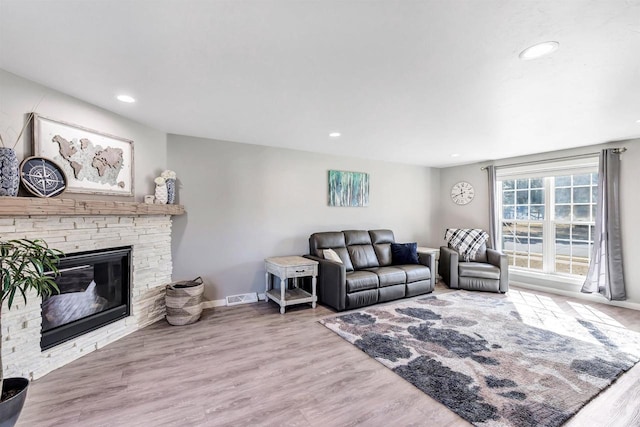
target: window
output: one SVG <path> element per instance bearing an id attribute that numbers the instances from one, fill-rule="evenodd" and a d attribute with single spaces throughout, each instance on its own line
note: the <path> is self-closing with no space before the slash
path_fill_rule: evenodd
<path id="1" fill-rule="evenodd" d="M 526 167 L 502 168 L 497 170 L 500 225 L 500 240 L 503 252 L 508 255 L 509 263 L 512 268 L 552 274 L 586 275 L 592 251 L 598 179 L 596 157 L 569 161 L 562 161 Z"/>

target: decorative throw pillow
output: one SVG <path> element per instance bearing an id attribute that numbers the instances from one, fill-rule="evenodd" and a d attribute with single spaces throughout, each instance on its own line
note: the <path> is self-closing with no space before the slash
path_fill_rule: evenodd
<path id="1" fill-rule="evenodd" d="M 342 264 L 342 261 L 336 252 L 332 249 L 324 249 L 322 252 L 325 259 L 337 262 L 341 264 Z"/>
<path id="2" fill-rule="evenodd" d="M 419 260 L 417 252 L 417 242 L 411 243 L 391 243 L 392 262 L 394 265 L 413 264 L 419 264 Z"/>

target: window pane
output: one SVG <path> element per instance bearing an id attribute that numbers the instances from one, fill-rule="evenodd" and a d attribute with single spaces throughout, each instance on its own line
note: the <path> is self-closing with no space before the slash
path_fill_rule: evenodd
<path id="1" fill-rule="evenodd" d="M 556 241 L 563 239 L 567 239 L 566 240 L 570 239 L 570 225 L 568 224 L 557 224 L 555 228 L 556 230 Z"/>
<path id="2" fill-rule="evenodd" d="M 508 205 L 512 205 L 514 204 L 515 196 L 514 191 L 504 191 L 503 194 L 503 204 Z"/>
<path id="3" fill-rule="evenodd" d="M 515 208 L 512 206 L 505 206 L 503 209 L 503 218 L 506 219 L 515 219 Z"/>
<path id="4" fill-rule="evenodd" d="M 530 187 L 533 188 L 543 188 L 544 186 L 544 179 L 542 178 L 535 178 L 530 180 Z"/>
<path id="5" fill-rule="evenodd" d="M 513 189 L 515 188 L 515 184 L 514 180 L 507 180 L 502 182 L 502 186 L 503 190 L 508 190 Z"/>
<path id="6" fill-rule="evenodd" d="M 597 187 L 592 187 L 591 192 L 591 198 L 592 196 L 591 202 L 593 203 L 597 203 L 597 193 L 598 187 L 596 186 Z"/>
<path id="7" fill-rule="evenodd" d="M 596 186 L 597 188 L 598 182 L 598 173 L 592 173 L 591 176 L 591 184 Z"/>
<path id="8" fill-rule="evenodd" d="M 530 211 L 530 216 L 532 220 L 540 220 L 544 219 L 544 206 L 531 206 Z"/>
<path id="9" fill-rule="evenodd" d="M 528 205 L 524 205 L 526 206 L 517 206 L 516 217 L 516 219 L 529 219 L 528 210 Z"/>
<path id="10" fill-rule="evenodd" d="M 583 174 L 579 175 L 573 175 L 573 185 L 589 185 L 591 181 L 591 174 Z"/>
<path id="11" fill-rule="evenodd" d="M 530 226 L 530 235 L 533 237 L 537 237 L 542 238 L 543 234 L 543 224 L 541 223 L 531 223 Z"/>
<path id="12" fill-rule="evenodd" d="M 556 205 L 555 210 L 555 220 L 570 221 L 571 209 L 570 205 Z"/>
<path id="13" fill-rule="evenodd" d="M 527 189 L 529 186 L 529 180 L 527 179 L 519 179 L 516 181 L 517 189 Z"/>
<path id="14" fill-rule="evenodd" d="M 519 190 L 521 191 L 517 191 L 517 203 L 518 205 L 527 204 L 529 203 L 529 192 L 526 190 Z"/>
<path id="15" fill-rule="evenodd" d="M 592 205 L 591 208 L 591 216 L 592 214 L 591 221 L 595 222 L 596 216 L 596 205 Z"/>
<path id="16" fill-rule="evenodd" d="M 588 187 L 579 187 L 577 188 L 573 188 L 573 203 L 589 203 L 590 201 L 590 188 Z"/>
<path id="17" fill-rule="evenodd" d="M 508 252 L 509 252 L 513 251 L 515 247 L 514 244 L 514 239 L 512 236 L 504 237 L 503 235 L 502 248 L 503 246 L 503 251 Z"/>
<path id="18" fill-rule="evenodd" d="M 556 187 L 561 186 L 570 186 L 571 184 L 571 176 L 562 176 L 560 177 L 556 177 L 555 180 L 555 185 Z"/>
<path id="19" fill-rule="evenodd" d="M 587 241 L 589 238 L 589 226 L 587 225 L 572 225 L 571 228 L 571 237 L 574 242 L 577 240 L 582 240 Z"/>
<path id="20" fill-rule="evenodd" d="M 530 203 L 533 204 L 543 204 L 544 202 L 544 190 L 540 189 L 541 190 L 531 190 L 531 199 Z"/>
<path id="21" fill-rule="evenodd" d="M 574 205 L 573 208 L 573 220 L 576 221 L 589 221 L 590 217 L 590 205 Z"/>
<path id="22" fill-rule="evenodd" d="M 571 189 L 569 188 L 556 188 L 555 193 L 555 202 L 558 203 L 570 203 L 571 201 Z"/>

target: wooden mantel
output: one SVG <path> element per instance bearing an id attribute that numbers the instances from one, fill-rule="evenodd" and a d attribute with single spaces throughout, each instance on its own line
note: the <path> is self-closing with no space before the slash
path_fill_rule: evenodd
<path id="1" fill-rule="evenodd" d="M 94 200 L 84 200 L 49 198 L 19 197 L 0 197 L 0 217 L 7 216 L 73 216 L 106 215 L 132 216 L 147 215 L 181 215 L 185 213 L 184 205 L 171 205 L 149 204 L 133 202 Z"/>

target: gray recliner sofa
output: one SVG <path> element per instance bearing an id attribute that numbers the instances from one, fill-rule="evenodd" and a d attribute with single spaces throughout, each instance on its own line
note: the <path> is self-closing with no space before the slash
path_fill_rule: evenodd
<path id="1" fill-rule="evenodd" d="M 446 285 L 450 288 L 480 291 L 499 292 L 503 293 L 507 292 L 509 287 L 508 278 L 508 259 L 506 255 L 496 250 L 487 247 L 483 244 L 472 259 L 465 261 L 461 259 L 460 255 L 456 250 L 446 246 L 440 247 L 439 268 L 439 273 Z"/>
<path id="2" fill-rule="evenodd" d="M 335 232 L 321 232 L 312 234 L 309 239 L 310 254 L 305 256 L 319 262 L 317 285 L 318 302 L 340 311 L 356 308 L 386 301 L 428 293 L 433 291 L 435 284 L 435 255 L 418 253 L 419 264 L 393 265 L 391 246 L 395 242 L 392 230 L 351 230 Z M 333 249 L 341 259 L 342 263 L 325 259 L 323 255 L 323 249 Z"/>

